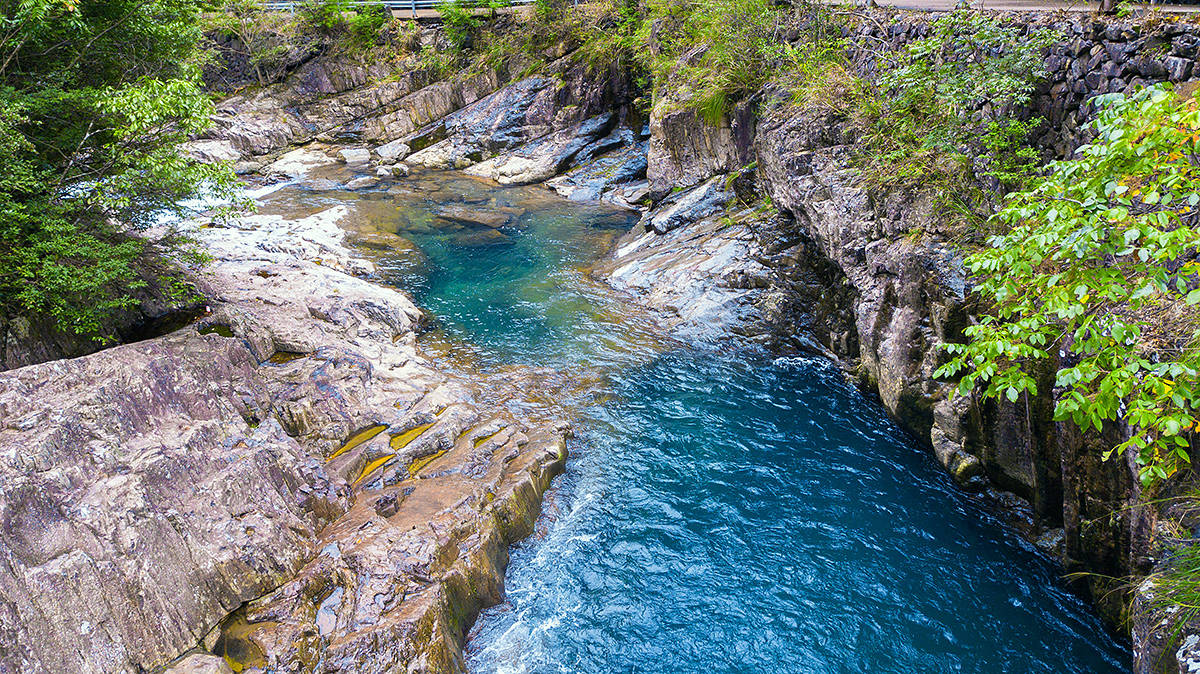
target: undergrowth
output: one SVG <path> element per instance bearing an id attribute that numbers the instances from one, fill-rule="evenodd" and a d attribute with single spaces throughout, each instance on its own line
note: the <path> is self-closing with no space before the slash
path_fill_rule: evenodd
<path id="1" fill-rule="evenodd" d="M 297 56 L 319 49 L 327 53 L 374 61 L 399 59 L 417 52 L 416 37 L 419 27 L 413 22 L 395 19 L 382 4 L 353 5 L 347 0 L 309 0 L 299 5 L 295 13 L 268 11 L 260 0 L 220 0 L 206 13 L 201 26 L 205 33 L 235 38 L 220 44 L 208 44 L 209 51 L 236 52 L 247 61 L 260 87 L 278 81 L 295 64 Z"/>

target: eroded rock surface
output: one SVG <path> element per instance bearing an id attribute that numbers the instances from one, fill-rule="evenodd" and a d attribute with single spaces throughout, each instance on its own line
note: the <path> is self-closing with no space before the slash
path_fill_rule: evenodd
<path id="1" fill-rule="evenodd" d="M 113 348 L 81 359 L 43 363 L 0 375 L 0 671 L 99 672 L 147 671 L 194 650 L 176 672 L 204 671 L 214 660 L 197 656 L 218 652 L 239 665 L 265 663 L 314 671 L 459 671 L 462 637 L 478 609 L 498 599 L 508 544 L 528 533 L 547 485 L 564 461 L 563 426 L 551 416 L 515 418 L 501 403 L 524 396 L 524 374 L 508 371 L 498 383 L 428 359 L 416 342 L 422 315 L 405 295 L 354 276 L 371 268 L 345 247 L 344 206 L 305 217 L 249 216 L 230 226 L 200 228 L 195 234 L 216 259 L 203 275 L 212 292 L 207 316 L 167 336 Z"/>

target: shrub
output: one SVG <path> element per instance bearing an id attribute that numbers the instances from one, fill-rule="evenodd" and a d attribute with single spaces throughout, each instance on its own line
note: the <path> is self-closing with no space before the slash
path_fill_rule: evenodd
<path id="1" fill-rule="evenodd" d="M 1019 28 L 1004 25 L 999 19 L 960 9 L 934 22 L 934 35 L 911 44 L 898 67 L 884 70 L 879 79 L 880 96 L 874 106 L 866 106 L 865 115 L 871 153 L 862 157 L 867 179 L 882 186 L 930 186 L 953 195 L 974 192 L 977 199 L 984 198 L 974 187 L 973 160 L 982 154 L 993 175 L 1012 186 L 1026 169 L 1036 163 L 1036 155 L 1022 149 L 1028 132 L 1037 122 L 1020 122 L 1013 114 L 1026 104 L 1036 83 L 1045 76 L 1041 52 L 1059 36 L 1051 30 L 1039 29 L 1024 35 Z"/>
<path id="2" fill-rule="evenodd" d="M 347 15 L 351 8 L 349 0 L 306 0 L 299 7 L 297 12 L 301 20 L 311 31 L 328 36 L 333 36 L 338 34 L 347 27 Z"/>
<path id="3" fill-rule="evenodd" d="M 382 3 L 363 6 L 358 6 L 353 16 L 348 20 L 347 25 L 352 41 L 363 47 L 375 45 L 379 41 L 380 32 L 389 22 L 392 18 L 390 11 Z"/>
<path id="4" fill-rule="evenodd" d="M 260 85 L 266 85 L 281 77 L 288 64 L 288 56 L 295 50 L 304 50 L 305 37 L 299 32 L 297 22 L 291 15 L 265 11 L 261 0 L 228 0 L 208 15 L 204 26 L 206 30 L 214 30 L 237 39 L 241 46 L 242 53 L 254 71 L 255 77 Z"/>
<path id="5" fill-rule="evenodd" d="M 946 346 L 953 358 L 937 372 L 937 376 L 962 375 L 958 389 L 963 395 L 982 385 L 982 395 L 1015 401 L 1023 394 L 1038 394 L 1035 378 L 1029 373 L 1038 361 L 1064 357 L 1054 382 L 1059 394 L 1054 419 L 1099 430 L 1106 421 L 1126 423 L 1132 436 L 1105 456 L 1132 453 L 1146 484 L 1171 476 L 1190 462 L 1190 446 L 1200 412 L 1200 356 L 1196 343 L 1197 305 L 1200 301 L 1200 234 L 1195 210 L 1200 203 L 1200 108 L 1194 98 L 1181 104 L 1165 85 L 1128 97 L 1113 95 L 1098 97 L 1097 141 L 1078 150 L 1079 158 L 1052 164 L 1030 189 L 1012 195 L 994 219 L 1007 230 L 966 261 L 979 283 L 974 291 L 991 306 L 980 322 L 966 329 L 967 343 Z"/>
<path id="6" fill-rule="evenodd" d="M 476 4 L 471 0 L 445 0 L 437 4 L 437 9 L 443 21 L 443 29 L 448 40 L 456 51 L 463 51 L 470 48 L 475 33 L 482 24 L 474 14 Z"/>

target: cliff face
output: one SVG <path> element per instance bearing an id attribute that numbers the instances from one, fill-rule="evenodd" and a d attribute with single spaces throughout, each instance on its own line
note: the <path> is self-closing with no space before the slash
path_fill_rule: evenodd
<path id="1" fill-rule="evenodd" d="M 1123 577 L 1136 570 L 1131 544 L 1135 521 L 1132 511 L 1122 511 L 1138 494 L 1132 472 L 1118 463 L 1100 461 L 1106 438 L 1079 436 L 1070 426 L 1051 421 L 1051 400 L 1041 399 L 983 403 L 953 396 L 953 385 L 932 377 L 945 358 L 940 345 L 961 339 L 972 309 L 966 304 L 967 285 L 961 255 L 933 211 L 927 195 L 872 194 L 858 186 L 848 163 L 849 146 L 839 135 L 839 121 L 826 114 L 812 115 L 780 108 L 763 117 L 756 146 L 762 186 L 778 206 L 795 219 L 788 225 L 811 236 L 822 253 L 837 266 L 851 290 L 852 325 L 839 313 L 814 312 L 792 327 L 812 331 L 858 375 L 864 388 L 877 393 L 885 407 L 917 437 L 929 445 L 939 460 L 963 487 L 974 491 L 997 490 L 1017 495 L 1029 504 L 1023 527 L 1049 553 L 1060 555 L 1066 569 Z M 778 284 L 799 293 L 816 293 L 807 280 L 809 260 L 803 258 L 778 267 Z M 1122 601 L 1109 584 L 1096 579 L 1087 582 L 1109 620 L 1122 621 Z M 852 339 L 832 327 L 840 324 L 851 329 Z"/>

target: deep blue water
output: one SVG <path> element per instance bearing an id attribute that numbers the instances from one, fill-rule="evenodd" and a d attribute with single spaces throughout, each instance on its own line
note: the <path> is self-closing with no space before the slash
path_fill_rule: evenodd
<path id="1" fill-rule="evenodd" d="M 1108 637 L 1087 605 L 1065 589 L 1054 567 L 953 487 L 944 472 L 873 403 L 846 385 L 830 365 L 810 359 L 774 359 L 754 348 L 678 343 L 651 337 L 611 294 L 589 281 L 579 268 L 600 255 L 631 218 L 607 209 L 549 199 L 541 189 L 497 190 L 470 180 L 450 180 L 440 194 L 371 195 L 361 212 L 383 229 L 400 232 L 422 249 L 423 260 L 381 258 L 384 279 L 410 290 L 452 337 L 472 343 L 485 364 L 524 363 L 599 374 L 603 397 L 581 397 L 568 471 L 557 481 L 538 535 L 515 548 L 507 576 L 508 601 L 484 613 L 468 645 L 469 664 L 473 672 L 1114 672 L 1127 670 L 1128 653 Z M 453 195 L 491 206 L 523 205 L 503 240 L 482 246 L 476 237 L 429 226 L 428 211 Z"/>

